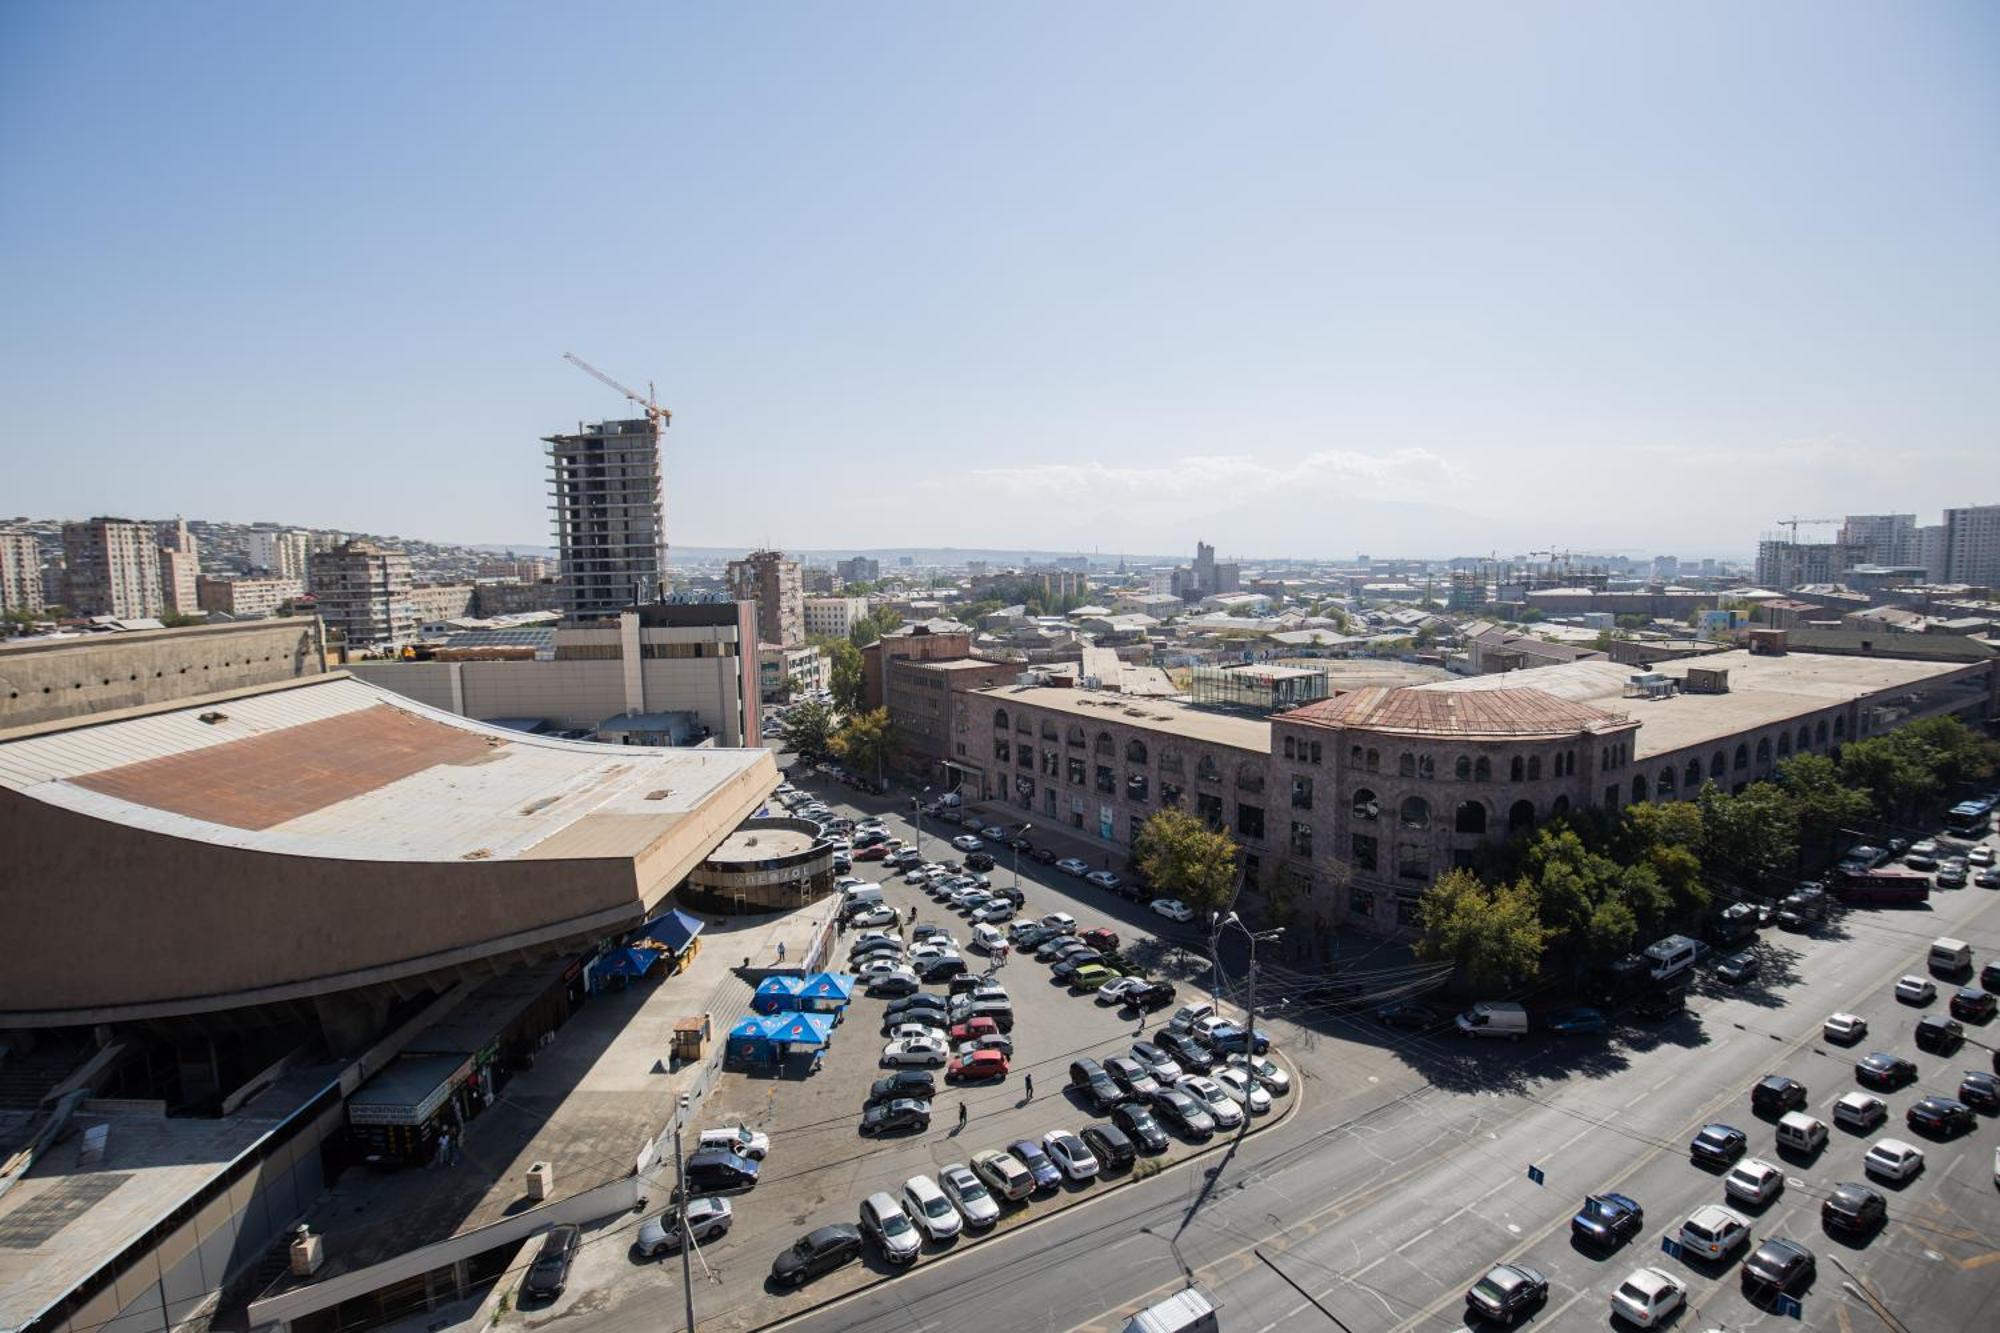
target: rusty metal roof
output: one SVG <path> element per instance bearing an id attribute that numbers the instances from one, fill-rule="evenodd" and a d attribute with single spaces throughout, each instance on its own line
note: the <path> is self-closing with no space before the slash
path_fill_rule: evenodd
<path id="1" fill-rule="evenodd" d="M 1473 691 L 1450 691 L 1416 687 L 1369 686 L 1281 714 L 1281 721 L 1334 728 L 1350 728 L 1413 736 L 1509 739 L 1570 736 L 1632 725 L 1628 718 L 1535 689 L 1522 687 Z"/>

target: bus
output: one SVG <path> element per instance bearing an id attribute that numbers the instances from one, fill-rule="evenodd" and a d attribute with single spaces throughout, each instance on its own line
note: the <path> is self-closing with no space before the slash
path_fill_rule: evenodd
<path id="1" fill-rule="evenodd" d="M 1849 905 L 1920 906 L 1927 903 L 1930 890 L 1930 878 L 1922 873 L 1900 867 L 1891 866 L 1871 869 L 1843 869 L 1834 877 L 1831 886 L 1834 896 Z"/>
<path id="2" fill-rule="evenodd" d="M 1991 831 L 1995 802 L 1991 797 L 1966 800 L 1953 807 L 1946 815 L 1947 830 L 1956 835 L 1982 838 Z"/>

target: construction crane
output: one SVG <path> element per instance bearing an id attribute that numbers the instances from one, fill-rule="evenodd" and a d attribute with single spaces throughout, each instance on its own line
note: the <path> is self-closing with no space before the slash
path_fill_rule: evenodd
<path id="1" fill-rule="evenodd" d="M 1827 525 L 1836 523 L 1842 520 L 1830 518 L 1806 518 L 1794 516 L 1788 519 L 1775 521 L 1777 526 L 1790 528 L 1790 539 L 1793 544 L 1797 545 L 1797 529 L 1803 525 Z"/>
<path id="2" fill-rule="evenodd" d="M 657 426 L 664 428 L 671 423 L 671 411 L 657 405 L 653 390 L 653 384 L 649 381 L 647 395 L 642 398 L 637 392 L 606 374 L 573 353 L 566 352 L 562 355 L 567 361 L 644 409 L 649 419 Z"/>

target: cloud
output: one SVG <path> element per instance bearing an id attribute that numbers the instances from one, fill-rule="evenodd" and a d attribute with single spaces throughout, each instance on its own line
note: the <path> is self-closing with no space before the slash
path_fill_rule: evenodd
<path id="1" fill-rule="evenodd" d="M 1096 462 L 1034 464 L 1020 467 L 976 469 L 972 475 L 981 486 L 1002 495 L 1099 501 L 1126 504 L 1151 502 L 1168 505 L 1193 500 L 1211 504 L 1219 498 L 1246 499 L 1261 495 L 1339 487 L 1344 493 L 1374 499 L 1435 497 L 1440 490 L 1464 485 L 1469 476 L 1444 457 L 1422 448 L 1404 448 L 1373 455 L 1343 449 L 1320 451 L 1278 464 L 1244 455 L 1197 455 L 1145 467 L 1118 467 Z"/>

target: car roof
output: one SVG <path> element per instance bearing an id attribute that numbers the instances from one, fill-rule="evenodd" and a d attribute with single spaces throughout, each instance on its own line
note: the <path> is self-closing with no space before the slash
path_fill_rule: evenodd
<path id="1" fill-rule="evenodd" d="M 1697 1222 L 1710 1229 L 1722 1225 L 1747 1225 L 1744 1219 L 1732 1210 L 1716 1204 L 1706 1204 L 1697 1208 L 1689 1217 L 1689 1222 Z"/>
<path id="2" fill-rule="evenodd" d="M 863 1202 L 862 1206 L 878 1214 L 900 1212 L 901 1206 L 892 1195 L 885 1191 L 870 1194 Z"/>
<path id="3" fill-rule="evenodd" d="M 1915 1146 L 1905 1141 L 1893 1138 L 1883 1138 L 1870 1147 L 1870 1154 L 1880 1151 L 1896 1155 L 1902 1156 L 1921 1152 Z"/>
<path id="4" fill-rule="evenodd" d="M 814 1229 L 803 1238 L 814 1247 L 823 1247 L 837 1240 L 851 1240 L 857 1238 L 857 1233 L 851 1225 L 843 1224 L 831 1224 Z"/>
<path id="5" fill-rule="evenodd" d="M 1625 1279 L 1625 1284 L 1637 1287 L 1650 1295 L 1680 1285 L 1672 1275 L 1654 1267 L 1643 1267 L 1636 1270 Z"/>

